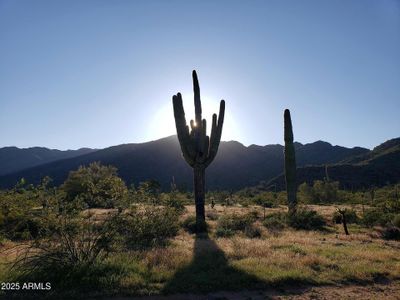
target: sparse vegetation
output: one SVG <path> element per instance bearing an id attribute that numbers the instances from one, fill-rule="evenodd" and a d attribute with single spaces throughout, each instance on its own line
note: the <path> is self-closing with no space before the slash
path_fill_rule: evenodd
<path id="1" fill-rule="evenodd" d="M 292 215 L 287 218 L 288 222 L 288 224 L 292 227 L 296 229 L 314 230 L 318 230 L 323 229 L 323 228 L 326 224 L 326 222 L 322 216 L 317 212 L 313 210 L 303 209 L 298 209 L 295 214 Z"/>
<path id="2" fill-rule="evenodd" d="M 117 230 L 124 244 L 128 249 L 139 250 L 159 246 L 165 246 L 168 240 L 176 235 L 179 229 L 178 215 L 176 211 L 167 207 L 146 207 L 140 208 L 134 208 L 119 217 L 117 224 Z"/>
<path id="3" fill-rule="evenodd" d="M 235 214 L 237 213 L 223 215 L 219 218 L 217 222 L 216 235 L 219 237 L 228 236 L 232 236 L 236 232 L 240 231 L 245 232 L 247 231 L 250 236 L 252 231 L 256 235 L 256 229 L 252 226 L 256 219 L 254 213 L 250 213 L 243 215 Z"/>
<path id="4" fill-rule="evenodd" d="M 0 281 L 52 281 L 52 291 L 48 295 L 57 298 L 77 298 L 82 295 L 91 295 L 95 291 L 102 295 L 111 295 L 117 293 L 132 295 L 228 290 L 238 288 L 252 289 L 283 285 L 288 282 L 303 284 L 321 284 L 365 282 L 373 282 L 377 277 L 395 281 L 400 275 L 398 258 L 399 222 L 399 211 L 389 187 L 374 190 L 374 205 L 363 203 L 328 205 L 300 205 L 292 216 L 287 213 L 286 194 L 279 192 L 264 192 L 250 196 L 240 192 L 236 193 L 210 192 L 215 202 L 213 208 L 208 207 L 206 212 L 207 222 L 198 235 L 194 205 L 186 205 L 190 195 L 174 190 L 168 193 L 146 189 L 144 184 L 126 194 L 122 205 L 106 199 L 105 203 L 114 203 L 114 209 L 89 209 L 84 197 L 67 198 L 64 186 L 56 188 L 50 186 L 50 179 L 37 186 L 32 186 L 22 181 L 11 190 L 0 192 L 0 228 L 1 232 Z M 337 208 L 344 210 L 351 235 L 343 235 Z M 271 202 L 270 208 L 262 204 Z M 226 197 L 230 198 L 229 207 L 226 201 Z M 30 295 L 18 294 L 25 298 Z"/>
<path id="5" fill-rule="evenodd" d="M 353 209 L 346 209 L 344 213 L 345 213 L 346 221 L 349 224 L 356 224 L 360 222 L 360 220 L 355 210 Z M 341 224 L 342 222 L 343 217 L 341 213 L 340 214 L 338 210 L 336 211 L 335 211 L 332 217 L 332 222 L 334 222 L 336 224 Z"/>
<path id="6" fill-rule="evenodd" d="M 266 217 L 263 221 L 263 224 L 268 230 L 273 231 L 279 231 L 286 227 L 287 223 L 287 214 L 282 212 L 276 212 L 268 215 Z"/>
<path id="7" fill-rule="evenodd" d="M 199 224 L 196 220 L 196 217 L 191 215 L 187 217 L 182 221 L 182 227 L 188 232 L 193 234 L 194 233 L 198 233 L 207 231 L 208 226 L 206 222 L 200 223 L 200 227 L 199 228 Z"/>

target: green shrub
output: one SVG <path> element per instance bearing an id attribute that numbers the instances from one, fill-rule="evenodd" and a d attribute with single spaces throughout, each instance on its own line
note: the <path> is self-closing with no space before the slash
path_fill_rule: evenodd
<path id="1" fill-rule="evenodd" d="M 48 230 L 50 226 L 54 226 L 56 221 L 48 218 L 48 214 L 41 209 L 37 210 L 32 210 L 34 209 L 28 207 L 25 209 L 22 207 L 12 206 L 10 210 L 6 214 L 0 213 L 0 232 L 7 238 L 11 240 L 27 240 L 36 238 L 49 232 Z"/>
<path id="2" fill-rule="evenodd" d="M 41 274 L 51 278 L 55 270 L 63 270 L 65 277 L 68 277 L 67 270 L 72 272 L 75 268 L 88 267 L 105 258 L 112 248 L 115 237 L 114 225 L 110 225 L 115 219 L 111 218 L 101 223 L 96 222 L 90 215 L 82 215 L 78 217 L 72 217 L 68 215 L 64 215 L 57 218 L 58 226 L 52 229 L 52 234 L 45 237 L 40 237 L 34 240 L 29 247 L 17 260 L 14 266 L 21 274 L 32 276 Z"/>
<path id="3" fill-rule="evenodd" d="M 374 208 L 375 209 L 370 209 L 366 211 L 363 215 L 362 222 L 364 225 L 369 227 L 379 225 L 384 226 L 389 223 L 390 223 L 394 216 L 394 214 L 385 212 L 384 211 L 380 209 Z"/>
<path id="4" fill-rule="evenodd" d="M 39 218 L 33 216 L 25 213 L 12 212 L 5 217 L 4 216 L 1 226 L 2 230 L 7 237 L 12 240 L 26 240 L 37 237 L 40 231 L 40 222 Z"/>
<path id="5" fill-rule="evenodd" d="M 163 246 L 167 243 L 168 239 L 174 237 L 178 233 L 179 227 L 178 216 L 176 211 L 170 208 L 162 207 L 156 207 L 152 206 L 141 209 L 134 209 L 127 213 L 122 215 L 121 216 L 118 221 L 117 229 L 121 238 L 126 246 L 131 249 L 138 250 L 159 246 Z"/>
<path id="6" fill-rule="evenodd" d="M 185 218 L 181 224 L 181 225 L 184 229 L 190 233 L 198 233 L 207 231 L 208 226 L 206 222 L 202 223 L 200 226 L 200 228 L 197 228 L 196 219 L 196 217 L 194 216 L 187 216 L 189 217 Z"/>
<path id="7" fill-rule="evenodd" d="M 174 209 L 178 212 L 180 213 L 184 211 L 185 209 L 185 207 L 183 201 L 174 196 L 170 196 L 165 202 L 166 206 L 170 207 Z"/>
<path id="8" fill-rule="evenodd" d="M 217 236 L 229 236 L 235 232 L 237 231 L 241 231 L 245 232 L 246 228 L 250 227 L 254 222 L 256 220 L 252 214 L 248 214 L 244 215 L 232 214 L 227 214 L 222 216 L 218 219 L 217 226 L 217 233 L 216 231 Z"/>
<path id="9" fill-rule="evenodd" d="M 104 166 L 97 162 L 91 163 L 88 167 L 80 166 L 78 170 L 72 171 L 70 173 L 63 185 L 67 201 L 74 201 L 78 198 L 86 203 L 89 208 L 113 208 L 123 205 L 127 196 L 128 192 L 127 188 L 122 179 L 117 176 L 117 169 L 112 166 Z"/>
<path id="10" fill-rule="evenodd" d="M 106 220 L 100 223 L 87 214 L 82 214 L 78 216 L 65 215 L 58 217 L 58 227 L 52 231 L 52 235 L 45 238 L 39 238 L 34 240 L 26 252 L 21 252 L 13 266 L 10 280 L 24 282 L 51 282 L 51 291 L 56 294 L 58 299 L 75 299 L 83 291 L 89 291 L 112 288 L 122 269 L 111 269 L 106 260 L 109 253 L 114 250 L 116 238 L 115 224 L 116 216 L 112 216 Z M 24 295 L 21 289 L 12 294 L 19 299 L 31 299 L 42 298 L 43 294 L 36 295 L 34 291 L 30 291 L 29 295 Z M 59 292 L 67 294 L 73 292 L 66 297 L 58 297 Z"/>
<path id="11" fill-rule="evenodd" d="M 287 213 L 277 212 L 276 213 L 268 214 L 263 221 L 263 224 L 267 229 L 272 231 L 281 230 L 286 226 L 287 222 Z"/>
<path id="12" fill-rule="evenodd" d="M 235 232 L 232 230 L 227 228 L 221 227 L 217 227 L 215 233 L 216 236 L 219 237 L 229 237 L 233 236 Z"/>
<path id="13" fill-rule="evenodd" d="M 315 211 L 303 209 L 298 209 L 296 213 L 288 218 L 288 225 L 296 229 L 313 230 L 318 230 L 323 229 L 323 228 L 326 224 L 326 223 L 323 217 Z"/>
<path id="14" fill-rule="evenodd" d="M 196 233 L 196 217 L 192 215 L 187 217 L 182 221 L 181 225 L 184 229 L 190 233 Z"/>
<path id="15" fill-rule="evenodd" d="M 345 211 L 346 223 L 349 224 L 355 224 L 359 223 L 360 220 L 355 210 L 351 209 L 352 210 L 346 209 Z M 335 211 L 332 217 L 332 221 L 337 224 L 341 224 L 342 222 L 342 215 L 337 211 Z"/>

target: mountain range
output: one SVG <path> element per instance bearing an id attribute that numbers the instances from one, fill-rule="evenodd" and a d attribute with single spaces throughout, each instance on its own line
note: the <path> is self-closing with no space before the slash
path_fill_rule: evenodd
<path id="1" fill-rule="evenodd" d="M 4 147 L 0 149 L 0 176 L 3 175 L 20 171 L 29 168 L 59 160 L 64 159 L 71 158 L 96 151 L 96 149 L 83 148 L 76 150 L 69 150 L 63 151 L 54 149 L 50 149 L 42 147 L 35 147 L 22 149 L 15 147 Z"/>
<path id="2" fill-rule="evenodd" d="M 339 181 L 341 188 L 351 190 L 358 190 L 373 187 L 378 187 L 399 182 L 400 180 L 400 138 L 395 138 L 387 141 L 376 147 L 371 151 L 359 155 L 351 156 L 337 163 L 326 166 L 311 166 L 301 167 L 297 169 L 297 180 L 298 184 L 305 182 L 311 184 L 316 180 L 324 179 L 327 175 L 330 180 Z M 257 187 L 261 190 L 270 186 L 276 186 L 279 191 L 285 188 L 285 179 L 283 174 L 280 175 L 267 182 L 263 182 Z"/>
<path id="3" fill-rule="evenodd" d="M 178 186 L 182 188 L 190 188 L 192 184 L 192 171 L 182 158 L 178 141 L 175 135 L 158 140 L 144 143 L 125 144 L 102 149 L 84 149 L 64 151 L 41 148 L 33 148 L 21 149 L 13 147 L 0 148 L 0 187 L 5 188 L 12 187 L 19 179 L 25 178 L 28 183 L 37 184 L 45 176 L 51 176 L 55 185 L 61 184 L 67 177 L 70 171 L 76 169 L 81 165 L 87 165 L 93 162 L 98 161 L 106 165 L 112 165 L 118 168 L 118 173 L 128 185 L 132 183 L 136 185 L 142 181 L 153 179 L 159 181 L 163 189 L 168 190 L 173 176 Z M 338 146 L 334 146 L 329 143 L 321 141 L 305 144 L 295 143 L 299 183 L 325 178 L 325 165 L 329 165 L 329 175 L 332 180 L 338 180 L 343 187 L 361 188 L 368 185 L 374 185 L 378 186 L 399 181 L 400 177 L 400 137 L 386 142 L 371 150 L 359 147 L 349 148 Z M 284 163 L 283 151 L 284 147 L 280 144 L 263 146 L 253 145 L 247 146 L 235 141 L 221 142 L 219 150 L 214 162 L 210 165 L 206 172 L 207 188 L 211 190 L 236 190 L 251 186 L 274 184 L 279 189 L 284 188 L 284 179 L 282 175 Z"/>

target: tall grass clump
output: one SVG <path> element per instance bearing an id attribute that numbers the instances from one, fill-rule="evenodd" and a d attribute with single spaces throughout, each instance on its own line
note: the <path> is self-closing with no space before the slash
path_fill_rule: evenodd
<path id="1" fill-rule="evenodd" d="M 116 215 L 109 217 L 107 220 L 99 222 L 90 214 L 70 215 L 62 215 L 57 217 L 57 226 L 51 228 L 51 234 L 43 235 L 30 241 L 23 246 L 23 250 L 13 264 L 11 269 L 15 275 L 14 280 L 29 282 L 50 282 L 52 285 L 52 290 L 64 291 L 78 286 L 83 289 L 87 288 L 89 289 L 98 284 L 99 277 L 103 275 L 99 270 L 103 268 L 102 262 L 114 248 L 115 244 L 116 228 Z"/>

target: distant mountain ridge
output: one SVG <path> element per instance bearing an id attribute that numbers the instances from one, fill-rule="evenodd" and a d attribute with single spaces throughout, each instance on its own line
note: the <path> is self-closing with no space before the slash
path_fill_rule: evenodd
<path id="1" fill-rule="evenodd" d="M 13 147 L 4 147 L 0 149 L 0 175 L 3 175 L 17 172 L 21 170 L 59 160 L 78 156 L 96 151 L 96 149 L 83 148 L 76 150 L 69 150 L 61 151 L 63 150 L 50 149 L 42 147 L 21 148 Z"/>
<path id="2" fill-rule="evenodd" d="M 38 184 L 43 176 L 50 176 L 53 180 L 54 184 L 59 185 L 65 180 L 71 170 L 75 170 L 81 165 L 87 165 L 92 162 L 97 161 L 107 165 L 113 165 L 118 168 L 118 172 L 127 184 L 137 184 L 142 181 L 150 179 L 155 179 L 159 181 L 164 189 L 168 190 L 173 175 L 178 186 L 189 188 L 192 184 L 192 171 L 182 158 L 179 144 L 176 135 L 145 143 L 119 145 L 99 150 L 93 150 L 73 157 L 56 160 L 15 172 L 11 174 L 0 176 L 0 187 L 12 187 L 21 177 L 25 178 L 28 183 Z M 267 181 L 281 174 L 283 170 L 283 146 L 278 144 L 265 146 L 251 145 L 247 147 L 236 141 L 221 142 L 219 151 L 215 160 L 209 167 L 206 174 L 207 188 L 212 189 L 238 190 L 245 187 L 257 185 L 261 181 Z M 306 144 L 295 143 L 297 158 L 297 163 L 299 167 L 312 165 L 333 164 L 371 152 L 367 149 L 358 147 L 350 148 L 335 146 L 323 141 Z M 0 169 L 3 160 L 0 156 Z"/>
<path id="3" fill-rule="evenodd" d="M 327 167 L 329 179 L 340 183 L 341 188 L 352 190 L 364 189 L 373 186 L 379 187 L 388 184 L 393 184 L 400 181 L 400 138 L 396 138 L 387 141 L 376 147 L 371 151 L 344 159 L 338 163 L 331 164 Z M 305 166 L 297 169 L 297 180 L 298 184 L 305 182 L 311 184 L 316 180 L 323 180 L 325 177 L 325 166 Z M 278 191 L 285 189 L 285 179 L 283 174 L 281 174 L 267 182 L 258 185 L 258 189 L 262 189 L 271 186 L 276 186 Z"/>

